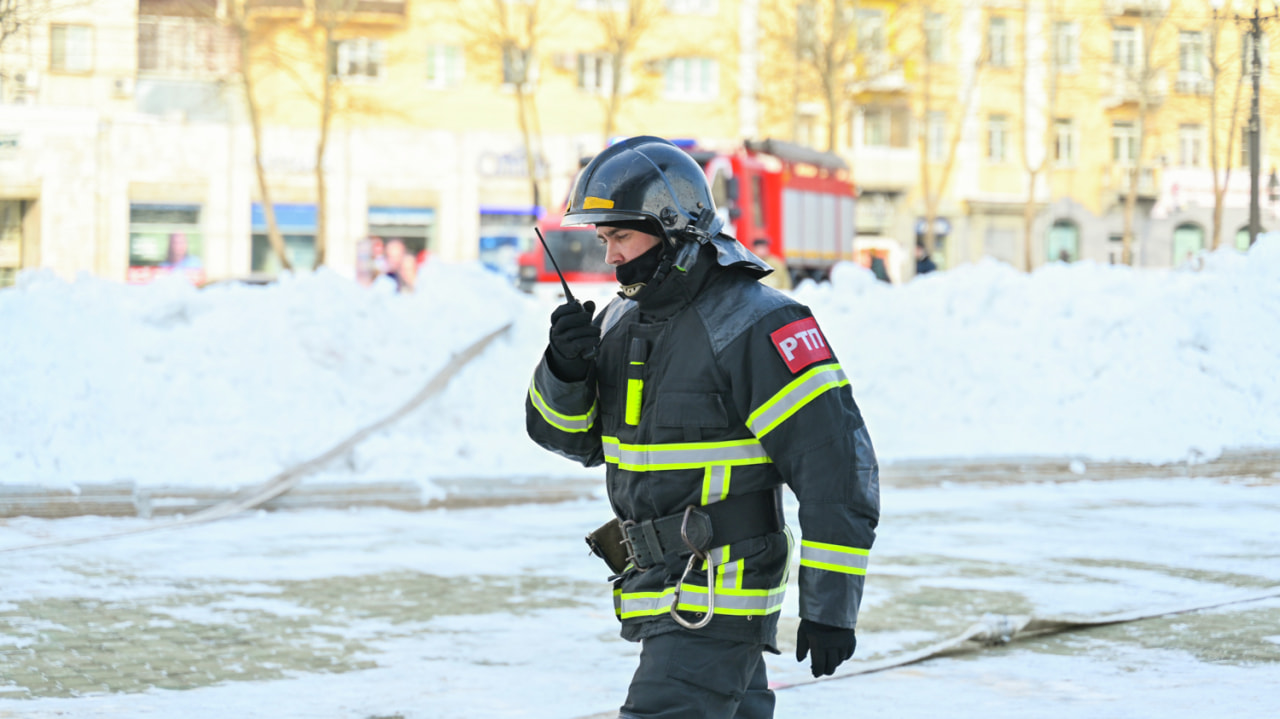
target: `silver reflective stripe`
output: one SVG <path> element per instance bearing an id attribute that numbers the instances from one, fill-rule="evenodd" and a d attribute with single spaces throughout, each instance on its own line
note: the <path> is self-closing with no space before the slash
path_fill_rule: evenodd
<path id="1" fill-rule="evenodd" d="M 567 415 L 556 410 L 547 403 L 538 390 L 535 382 L 531 383 L 529 396 L 532 404 L 546 422 L 552 426 L 565 432 L 573 433 L 586 432 L 593 426 L 597 413 L 595 402 L 585 415 Z"/>
<path id="2" fill-rule="evenodd" d="M 771 461 L 762 445 L 755 438 L 722 442 L 674 444 L 634 445 L 621 444 L 616 437 L 605 437 L 602 442 L 606 461 L 617 464 L 619 468 L 634 471 L 653 471 L 673 469 L 700 468 L 717 464 L 733 465 L 767 463 Z"/>
<path id="3" fill-rule="evenodd" d="M 729 484 L 730 466 L 718 464 L 708 467 L 705 474 L 702 501 L 703 505 L 714 503 L 722 500 L 728 493 Z"/>
<path id="4" fill-rule="evenodd" d="M 758 437 L 763 437 L 800 409 L 825 391 L 847 385 L 849 381 L 840 366 L 834 363 L 815 367 L 794 380 L 758 408 L 748 417 L 747 426 Z"/>
<path id="5" fill-rule="evenodd" d="M 844 573 L 861 575 L 865 574 L 868 564 L 869 552 L 863 549 L 811 542 L 802 539 L 800 566 Z"/>

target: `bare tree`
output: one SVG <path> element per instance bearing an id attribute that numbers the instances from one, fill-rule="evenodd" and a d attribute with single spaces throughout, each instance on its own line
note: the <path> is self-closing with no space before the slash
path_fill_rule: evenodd
<path id="1" fill-rule="evenodd" d="M 1210 160 L 1213 179 L 1213 192 L 1214 204 L 1212 218 L 1212 233 L 1210 249 L 1215 251 L 1220 247 L 1225 196 L 1230 178 L 1235 141 L 1237 133 L 1240 101 L 1245 73 L 1240 70 L 1237 74 L 1229 118 L 1227 122 L 1225 157 L 1219 152 L 1219 98 L 1225 75 L 1224 61 L 1220 56 L 1220 41 L 1222 25 L 1231 21 L 1225 16 L 1215 16 L 1210 25 L 1208 66 L 1210 70 L 1209 115 L 1209 130 Z"/>
<path id="2" fill-rule="evenodd" d="M 1033 55 L 1031 50 L 1032 24 L 1032 0 L 1022 0 L 1023 19 L 1021 77 L 1022 91 L 1023 145 L 1022 160 L 1027 179 L 1027 195 L 1024 205 L 1023 217 L 1024 225 L 1023 246 L 1024 270 L 1030 272 L 1033 268 L 1033 226 L 1037 214 L 1036 201 L 1037 180 L 1042 173 L 1046 173 L 1051 167 L 1054 142 L 1054 117 L 1057 101 L 1061 58 L 1057 56 L 1058 49 L 1054 45 L 1053 25 L 1061 15 L 1061 9 L 1054 0 L 1044 0 L 1039 36 L 1044 36 L 1046 27 L 1051 40 L 1048 47 L 1036 62 L 1044 67 L 1045 106 L 1043 112 L 1043 124 L 1039 132 L 1041 153 L 1037 161 L 1033 162 L 1032 138 L 1037 134 L 1031 123 L 1034 110 L 1033 95 L 1030 90 Z"/>
<path id="3" fill-rule="evenodd" d="M 325 166 L 330 128 L 335 114 L 335 89 L 338 84 L 340 70 L 337 66 L 337 30 L 348 22 L 357 5 L 359 0 L 315 0 L 315 23 L 320 27 L 324 61 L 322 68 L 321 97 L 319 101 L 320 117 L 319 133 L 315 153 L 316 206 L 315 267 L 323 265 L 326 259 L 328 240 L 328 196 Z"/>
<path id="4" fill-rule="evenodd" d="M 504 83 L 512 88 L 515 96 L 517 117 L 525 153 L 527 171 L 531 186 L 533 205 L 541 206 L 540 182 L 543 174 L 541 125 L 536 103 L 536 76 L 538 61 L 538 39 L 553 22 L 543 0 L 525 0 L 518 4 L 505 0 L 469 1 L 455 0 L 457 21 L 475 41 L 471 50 L 501 64 Z"/>
<path id="5" fill-rule="evenodd" d="M 1163 101 L 1166 90 L 1163 86 L 1164 63 L 1157 61 L 1154 55 L 1159 39 L 1159 34 L 1168 17 L 1167 5 L 1161 0 L 1143 0 L 1138 12 L 1141 48 L 1139 63 L 1125 68 L 1123 82 L 1128 101 L 1136 104 L 1136 145 L 1127 174 L 1128 180 L 1124 198 L 1122 242 L 1122 263 L 1133 265 L 1133 243 L 1137 199 L 1149 132 L 1149 121 L 1153 112 Z"/>
<path id="6" fill-rule="evenodd" d="M 255 173 L 267 228 L 268 242 L 283 268 L 293 270 L 276 218 L 263 159 L 263 140 L 261 111 L 255 89 L 254 54 L 261 36 L 257 33 L 251 7 L 252 0 L 228 0 L 223 20 L 234 30 L 239 42 L 239 56 L 238 71 L 243 90 L 253 138 L 253 157 Z"/>
<path id="7" fill-rule="evenodd" d="M 622 105 L 630 93 L 624 83 L 629 61 L 642 39 L 651 30 L 656 20 L 665 13 L 664 0 L 628 0 L 622 3 L 607 2 L 599 10 L 597 17 L 604 37 L 603 42 L 609 65 L 609 83 L 605 97 L 605 121 L 603 134 L 605 143 L 616 133 L 617 118 Z"/>
<path id="8" fill-rule="evenodd" d="M 981 72 L 986 63 L 985 50 L 975 58 L 969 70 L 967 83 L 953 102 L 947 102 L 944 110 L 937 111 L 945 117 L 946 138 L 945 157 L 942 168 L 935 177 L 933 171 L 928 126 L 935 114 L 935 104 L 950 99 L 950 92 L 942 96 L 935 84 L 937 68 L 937 48 L 929 42 L 931 16 L 940 17 L 950 26 L 956 19 L 947 12 L 936 12 L 932 3 L 924 2 L 919 5 L 919 25 L 922 41 L 917 46 L 919 74 L 917 88 L 921 117 L 920 125 L 926 128 L 925 132 L 918 133 L 920 169 L 920 189 L 924 218 L 924 244 L 927 254 L 935 253 L 937 240 L 935 224 L 940 204 L 953 170 L 965 124 L 974 100 Z"/>

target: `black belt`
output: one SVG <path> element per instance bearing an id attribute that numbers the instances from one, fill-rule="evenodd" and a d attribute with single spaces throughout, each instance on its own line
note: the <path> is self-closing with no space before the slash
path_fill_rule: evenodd
<path id="1" fill-rule="evenodd" d="M 623 541 L 629 552 L 628 558 L 638 569 L 646 569 L 662 562 L 669 553 L 682 558 L 695 550 L 699 552 L 780 531 L 784 524 L 779 487 L 731 497 L 704 506 L 691 506 L 684 512 L 641 522 L 627 521 L 622 523 Z"/>

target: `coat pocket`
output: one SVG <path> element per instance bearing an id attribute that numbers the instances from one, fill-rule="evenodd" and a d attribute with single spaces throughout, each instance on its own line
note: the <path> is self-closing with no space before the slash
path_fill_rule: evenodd
<path id="1" fill-rule="evenodd" d="M 657 427 L 668 429 L 680 429 L 683 441 L 690 442 L 699 441 L 704 438 L 704 430 L 722 430 L 728 428 L 728 415 L 721 397 L 716 393 L 663 392 L 658 394 L 654 407 L 654 421 Z"/>

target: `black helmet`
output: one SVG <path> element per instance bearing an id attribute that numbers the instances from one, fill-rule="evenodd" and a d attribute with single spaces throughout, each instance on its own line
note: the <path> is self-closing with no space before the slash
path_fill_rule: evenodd
<path id="1" fill-rule="evenodd" d="M 704 210 L 715 210 L 710 188 L 704 172 L 691 156 L 667 140 L 651 136 L 638 136 L 615 144 L 595 156 L 577 177 L 562 223 L 564 227 L 651 220 L 674 245 L 685 230 L 695 223 Z"/>

